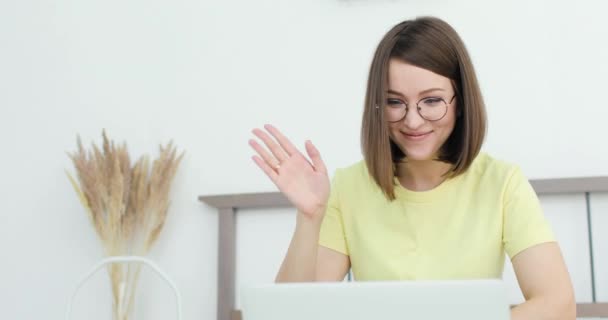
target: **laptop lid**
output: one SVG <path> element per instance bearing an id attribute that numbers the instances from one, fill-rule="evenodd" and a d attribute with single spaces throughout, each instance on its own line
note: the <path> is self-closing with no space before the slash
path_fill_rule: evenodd
<path id="1" fill-rule="evenodd" d="M 506 290 L 502 280 L 491 280 L 414 281 L 305 283 L 271 284 L 244 288 L 241 297 L 241 307 L 243 320 L 367 320 L 395 319 L 454 320 L 458 319 L 477 320 L 509 320 L 510 316 Z"/>

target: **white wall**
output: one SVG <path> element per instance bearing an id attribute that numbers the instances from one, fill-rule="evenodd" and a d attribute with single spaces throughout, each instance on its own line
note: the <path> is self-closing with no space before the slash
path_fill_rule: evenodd
<path id="1" fill-rule="evenodd" d="M 4 1 L 0 1 L 0 126 L 3 150 L 0 168 L 0 247 L 3 257 L 0 271 L 2 318 L 17 319 L 62 318 L 69 293 L 80 275 L 102 256 L 98 241 L 63 172 L 72 168 L 65 152 L 75 149 L 75 134 L 80 133 L 85 141 L 99 141 L 101 128 L 106 128 L 111 137 L 127 140 L 132 154 L 155 153 L 157 144 L 171 139 L 188 152 L 174 183 L 172 210 L 160 240 L 150 256 L 175 278 L 184 296 L 184 319 L 211 319 L 215 318 L 217 221 L 215 211 L 197 202 L 197 195 L 276 190 L 251 162 L 247 141 L 251 128 L 270 122 L 283 129 L 300 146 L 306 138 L 316 142 L 331 170 L 359 160 L 359 127 L 366 76 L 373 49 L 384 32 L 400 20 L 424 14 L 438 15 L 454 25 L 468 45 L 478 71 L 490 117 L 490 132 L 485 149 L 500 158 L 519 163 L 530 178 L 597 175 L 607 175 L 605 139 L 607 132 L 604 88 L 608 67 L 606 1 L 444 1 L 366 1 L 362 0 L 256 1 Z M 101 320 L 107 307 L 102 274 L 82 300 Z M 167 300 L 163 286 L 151 277 L 141 301 Z M 173 305 L 154 302 L 160 320 Z M 259 235 L 267 242 L 275 235 L 261 231 Z"/>

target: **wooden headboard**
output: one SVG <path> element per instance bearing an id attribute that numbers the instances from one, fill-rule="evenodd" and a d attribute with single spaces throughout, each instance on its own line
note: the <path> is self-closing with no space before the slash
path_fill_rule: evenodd
<path id="1" fill-rule="evenodd" d="M 285 208 L 292 207 L 291 203 L 279 192 L 214 195 L 199 196 L 199 201 L 218 209 L 219 219 L 218 250 L 217 320 L 241 320 L 241 312 L 235 309 L 236 273 L 236 213 L 242 209 L 267 208 Z M 594 303 L 577 303 L 577 317 L 608 317 L 608 302 L 600 303 L 595 301 L 595 274 L 593 256 L 593 247 L 589 198 L 591 192 L 608 192 L 608 177 L 586 177 L 578 178 L 542 179 L 530 181 L 538 196 L 550 194 L 584 194 L 587 200 L 586 202 L 589 242 L 592 294 Z"/>

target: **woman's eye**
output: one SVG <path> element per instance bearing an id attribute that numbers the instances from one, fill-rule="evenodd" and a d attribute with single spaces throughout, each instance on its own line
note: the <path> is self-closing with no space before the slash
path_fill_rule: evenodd
<path id="1" fill-rule="evenodd" d="M 431 98 L 427 98 L 422 101 L 422 105 L 429 107 L 439 107 L 445 105 L 442 98 L 434 97 L 429 97 Z"/>
<path id="2" fill-rule="evenodd" d="M 387 99 L 387 105 L 399 105 L 403 104 L 403 102 L 399 100 L 395 99 Z"/>
<path id="3" fill-rule="evenodd" d="M 430 97 L 432 98 L 427 98 L 424 100 L 426 104 L 427 103 L 437 103 L 442 101 L 442 99 L 440 98 L 434 97 Z"/>

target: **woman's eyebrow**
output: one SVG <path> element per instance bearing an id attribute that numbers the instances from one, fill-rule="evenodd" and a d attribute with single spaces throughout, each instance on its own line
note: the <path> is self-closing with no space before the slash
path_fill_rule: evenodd
<path id="1" fill-rule="evenodd" d="M 420 95 L 431 92 L 436 91 L 445 91 L 445 89 L 441 88 L 429 88 L 431 89 L 427 89 L 420 92 Z M 405 97 L 405 95 L 395 90 L 389 89 L 388 88 L 387 93 L 398 95 L 404 97 Z"/>

